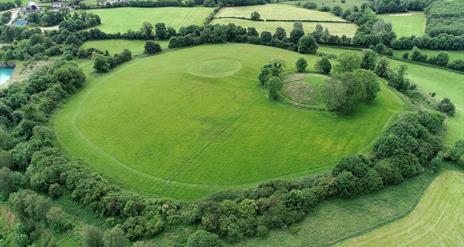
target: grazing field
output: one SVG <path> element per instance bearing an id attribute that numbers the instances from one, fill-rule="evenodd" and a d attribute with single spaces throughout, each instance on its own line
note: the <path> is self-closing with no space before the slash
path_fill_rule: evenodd
<path id="1" fill-rule="evenodd" d="M 165 7 L 161 8 L 123 8 L 97 9 L 89 10 L 87 11 L 100 16 L 102 23 L 98 28 L 107 33 L 116 33 L 118 32 L 123 33 L 129 30 L 139 30 L 144 22 L 148 22 L 154 24 L 161 22 L 164 22 L 169 27 L 174 27 L 177 31 L 180 27 L 194 24 L 197 25 L 202 25 L 207 16 L 211 13 L 212 8 L 198 7 L 187 8 L 175 7 Z"/>
<path id="2" fill-rule="evenodd" d="M 413 35 L 416 36 L 421 36 L 425 34 L 426 20 L 424 12 L 406 12 L 408 13 L 388 14 L 383 14 L 378 16 L 387 22 L 391 22 L 393 26 L 393 30 L 397 35 L 397 37 L 408 37 Z"/>
<path id="3" fill-rule="evenodd" d="M 334 15 L 329 12 L 322 12 L 315 10 L 311 10 L 302 8 L 298 8 L 290 5 L 278 4 L 266 4 L 264 5 L 247 6 L 239 7 L 230 7 L 222 8 L 214 17 L 241 17 L 250 18 L 251 12 L 257 11 L 260 15 L 261 19 L 286 20 L 303 20 L 326 21 L 334 21 L 347 22 L 343 19 Z"/>
<path id="4" fill-rule="evenodd" d="M 328 169 L 343 155 L 359 152 L 373 141 L 392 117 L 404 109 L 404 105 L 397 95 L 385 87 L 373 105 L 363 107 L 354 115 L 342 117 L 325 112 L 315 112 L 296 109 L 267 99 L 266 92 L 257 86 L 257 76 L 262 65 L 275 58 L 285 60 L 289 69 L 294 70 L 293 64 L 301 55 L 296 53 L 269 47 L 240 44 L 208 45 L 178 50 L 155 56 L 137 59 L 104 75 L 91 74 L 86 87 L 69 101 L 55 117 L 53 122 L 60 143 L 70 154 L 89 162 L 90 166 L 116 183 L 142 193 L 181 199 L 194 199 L 220 190 L 241 188 L 274 178 L 296 177 Z M 318 57 L 306 56 L 310 64 L 314 65 Z M 222 64 L 212 71 L 211 64 Z"/>
<path id="5" fill-rule="evenodd" d="M 241 26 L 245 28 L 250 27 L 255 27 L 258 32 L 268 31 L 273 33 L 277 27 L 281 27 L 285 29 L 288 36 L 293 28 L 293 22 L 261 22 L 253 21 L 238 19 L 230 19 L 214 19 L 211 24 L 226 24 L 233 23 L 237 25 Z M 324 28 L 328 28 L 330 33 L 336 35 L 340 36 L 345 35 L 348 37 L 353 37 L 357 29 L 357 25 L 350 23 L 324 23 L 320 23 Z M 303 23 L 303 28 L 306 33 L 310 33 L 314 31 L 316 26 L 319 23 L 311 22 Z"/>
<path id="6" fill-rule="evenodd" d="M 343 8 L 344 9 L 352 8 L 352 7 L 356 6 L 360 7 L 363 3 L 367 3 L 369 1 L 365 0 L 345 0 L 344 2 L 341 0 L 304 0 L 300 1 L 294 0 L 296 1 L 287 1 L 283 2 L 284 4 L 297 5 L 298 5 L 299 2 L 301 5 L 305 5 L 303 4 L 309 2 L 316 3 L 319 9 L 323 6 L 327 6 L 330 7 L 339 6 Z"/>
<path id="7" fill-rule="evenodd" d="M 121 40 L 117 39 L 115 40 L 99 40 L 89 41 L 85 42 L 82 46 L 83 49 L 94 48 L 104 51 L 108 51 L 112 54 L 119 53 L 125 49 L 129 49 L 132 53 L 134 55 L 143 53 L 146 41 L 140 40 Z M 163 49 L 168 49 L 168 41 L 154 41 L 160 44 Z"/>
<path id="8" fill-rule="evenodd" d="M 464 173 L 461 171 L 446 171 L 437 178 L 430 186 L 415 209 L 406 217 L 364 235 L 341 244 L 341 246 L 464 246 Z"/>
<path id="9" fill-rule="evenodd" d="M 407 76 L 424 92 L 427 93 L 436 92 L 438 101 L 439 100 L 446 97 L 450 98 L 456 107 L 456 115 L 448 119 L 447 126 L 447 135 L 446 139 L 448 143 L 453 143 L 456 141 L 464 138 L 464 74 L 457 73 L 442 69 L 421 65 L 393 60 L 390 60 L 392 66 L 396 67 L 400 65 L 406 65 L 408 68 L 408 72 Z M 322 47 L 318 50 L 325 52 L 335 54 L 339 54 L 347 50 L 327 47 Z"/>

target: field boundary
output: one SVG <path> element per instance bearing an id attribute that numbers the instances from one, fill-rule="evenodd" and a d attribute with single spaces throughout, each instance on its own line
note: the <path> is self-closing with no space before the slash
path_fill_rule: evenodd
<path id="1" fill-rule="evenodd" d="M 350 24 L 354 24 L 348 21 L 344 21 L 326 20 L 322 20 L 302 19 L 253 19 L 245 17 L 231 16 L 223 17 L 219 16 L 221 17 L 214 17 L 214 19 L 237 19 L 250 21 L 257 22 L 300 22 L 319 23 L 331 23 Z"/>
<path id="2" fill-rule="evenodd" d="M 343 241 L 361 236 L 365 234 L 373 231 L 379 228 L 389 224 L 393 222 L 403 218 L 410 214 L 417 206 L 425 193 L 425 192 L 432 182 L 447 169 L 446 168 L 442 168 L 439 173 L 432 174 L 433 178 L 427 182 L 423 185 L 413 204 L 402 213 L 398 215 L 379 223 L 365 229 L 343 237 L 337 239 L 327 243 L 327 245 L 320 245 L 323 246 L 332 246 Z M 425 177 L 429 174 L 424 174 Z"/>

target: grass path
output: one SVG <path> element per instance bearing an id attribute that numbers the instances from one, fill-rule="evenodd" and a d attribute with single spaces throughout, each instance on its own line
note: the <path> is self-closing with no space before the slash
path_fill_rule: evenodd
<path id="1" fill-rule="evenodd" d="M 406 217 L 362 236 L 350 240 L 340 244 L 340 246 L 441 246 L 464 246 L 464 173 L 461 171 L 445 171 L 432 183 L 413 212 Z"/>

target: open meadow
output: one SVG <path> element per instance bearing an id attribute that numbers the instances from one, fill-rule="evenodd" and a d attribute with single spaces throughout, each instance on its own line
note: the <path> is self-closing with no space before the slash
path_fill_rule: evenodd
<path id="1" fill-rule="evenodd" d="M 213 19 L 212 24 L 225 24 L 233 23 L 237 25 L 241 26 L 245 28 L 250 27 L 255 27 L 258 32 L 267 31 L 273 33 L 277 27 L 281 27 L 285 29 L 288 35 L 293 28 L 293 22 L 261 22 L 238 19 L 233 19 L 226 18 L 222 19 Z M 328 28 L 330 33 L 331 34 L 340 36 L 345 35 L 348 37 L 353 37 L 357 29 L 357 25 L 350 23 L 340 23 L 307 22 L 303 23 L 302 22 L 305 33 L 310 33 L 314 31 L 317 24 L 321 24 L 324 28 Z"/>
<path id="2" fill-rule="evenodd" d="M 177 31 L 180 27 L 190 25 L 202 25 L 206 18 L 211 12 L 213 8 L 197 7 L 188 8 L 172 7 L 165 7 L 161 8 L 122 8 L 100 9 L 94 9 L 86 11 L 99 15 L 103 23 L 97 27 L 106 33 L 116 33 L 118 32 L 123 33 L 132 30 L 134 31 L 139 30 L 144 22 L 148 22 L 154 25 L 160 22 L 164 22 L 167 27 L 174 27 Z"/>
<path id="3" fill-rule="evenodd" d="M 435 92 L 437 100 L 440 100 L 444 98 L 450 98 L 456 107 L 456 115 L 447 119 L 447 130 L 446 141 L 450 144 L 460 139 L 464 138 L 464 99 L 463 95 L 464 91 L 464 74 L 458 73 L 443 69 L 430 67 L 430 66 L 416 64 L 389 59 L 390 62 L 393 67 L 397 67 L 400 65 L 405 65 L 408 67 L 407 76 L 413 81 L 411 82 L 418 86 L 420 90 L 427 94 Z M 341 54 L 347 50 L 329 47 L 321 47 L 320 50 L 324 52 L 335 54 Z"/>
<path id="4" fill-rule="evenodd" d="M 433 182 L 427 189 L 416 208 L 410 214 L 403 218 L 378 229 L 356 238 L 343 242 L 340 246 L 426 246 L 464 246 L 464 234 L 463 230 L 464 224 L 464 172 L 460 171 L 445 171 L 438 177 Z"/>
<path id="5" fill-rule="evenodd" d="M 393 31 L 396 33 L 397 37 L 406 37 L 415 36 L 419 37 L 425 34 L 426 20 L 425 14 L 422 12 L 408 12 L 404 13 L 384 14 L 378 15 L 378 16 L 387 22 L 392 23 L 393 27 Z"/>
<path id="6" fill-rule="evenodd" d="M 333 21 L 348 22 L 342 18 L 336 16 L 329 12 L 324 12 L 295 7 L 290 5 L 280 4 L 267 4 L 263 5 L 252 6 L 234 7 L 230 7 L 222 8 L 214 17 L 233 17 L 250 18 L 251 13 L 255 11 L 260 14 L 261 19 L 286 20 L 302 20 L 325 21 Z"/>
<path id="7" fill-rule="evenodd" d="M 280 49 L 251 45 L 230 44 L 226 45 L 211 45 L 179 50 L 157 56 L 138 59 L 106 75 L 92 75 L 88 86 L 71 100 L 55 117 L 54 124 L 60 142 L 70 154 L 82 158 L 113 181 L 139 192 L 181 199 L 194 199 L 219 190 L 240 188 L 278 177 L 294 177 L 310 174 L 328 169 L 343 155 L 359 152 L 372 142 L 396 113 L 403 110 L 403 103 L 395 94 L 385 87 L 373 105 L 362 109 L 352 116 L 342 117 L 326 112 L 300 110 L 267 100 L 265 91 L 258 87 L 256 78 L 261 65 L 276 58 L 286 61 L 289 69 L 293 70 L 293 62 L 302 55 Z M 318 57 L 306 56 L 313 65 Z"/>

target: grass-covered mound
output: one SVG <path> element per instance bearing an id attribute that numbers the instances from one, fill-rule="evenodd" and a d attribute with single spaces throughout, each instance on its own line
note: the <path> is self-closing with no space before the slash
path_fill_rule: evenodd
<path id="1" fill-rule="evenodd" d="M 54 119 L 54 125 L 60 142 L 69 153 L 85 160 L 94 168 L 119 184 L 140 192 L 182 199 L 198 198 L 212 192 L 249 186 L 272 178 L 301 176 L 330 168 L 341 156 L 361 151 L 373 141 L 392 117 L 403 108 L 403 102 L 392 92 L 385 87 L 373 105 L 363 107 L 354 115 L 341 117 L 325 112 L 314 112 L 297 109 L 268 100 L 265 91 L 258 86 L 257 76 L 262 65 L 276 58 L 286 61 L 289 70 L 301 54 L 268 47 L 238 44 L 203 46 L 180 50 L 156 56 L 137 59 L 104 75 L 92 74 L 85 89 L 73 98 Z M 218 72 L 207 69 L 192 69 L 216 60 L 229 61 L 222 63 L 225 68 L 217 68 Z M 309 63 L 314 65 L 318 57 L 306 56 Z M 238 62 L 242 67 L 232 75 L 231 71 L 236 70 Z M 191 71 L 200 71 L 204 74 L 196 74 Z"/>
<path id="2" fill-rule="evenodd" d="M 393 31 L 397 34 L 397 38 L 398 37 L 421 36 L 425 34 L 425 30 L 426 22 L 425 14 L 422 12 L 406 12 L 408 13 L 383 14 L 378 16 L 383 19 L 387 22 L 391 22 L 393 27 Z"/>
<path id="3" fill-rule="evenodd" d="M 319 106 L 323 105 L 322 98 L 321 87 L 329 77 L 323 75 L 317 74 L 293 74 L 286 77 L 281 91 L 282 96 L 295 102 L 300 104 L 307 105 Z"/>
<path id="4" fill-rule="evenodd" d="M 137 31 L 141 28 L 143 23 L 146 22 L 152 23 L 153 25 L 160 22 L 164 22 L 167 26 L 175 28 L 176 30 L 183 26 L 194 25 L 202 25 L 207 16 L 211 13 L 212 8 L 196 7 L 189 8 L 173 7 L 164 7 L 162 8 L 121 8 L 99 9 L 87 10 L 90 12 L 100 16 L 102 23 L 98 28 L 107 33 L 118 33 L 116 32 L 124 33 L 130 30 Z"/>

